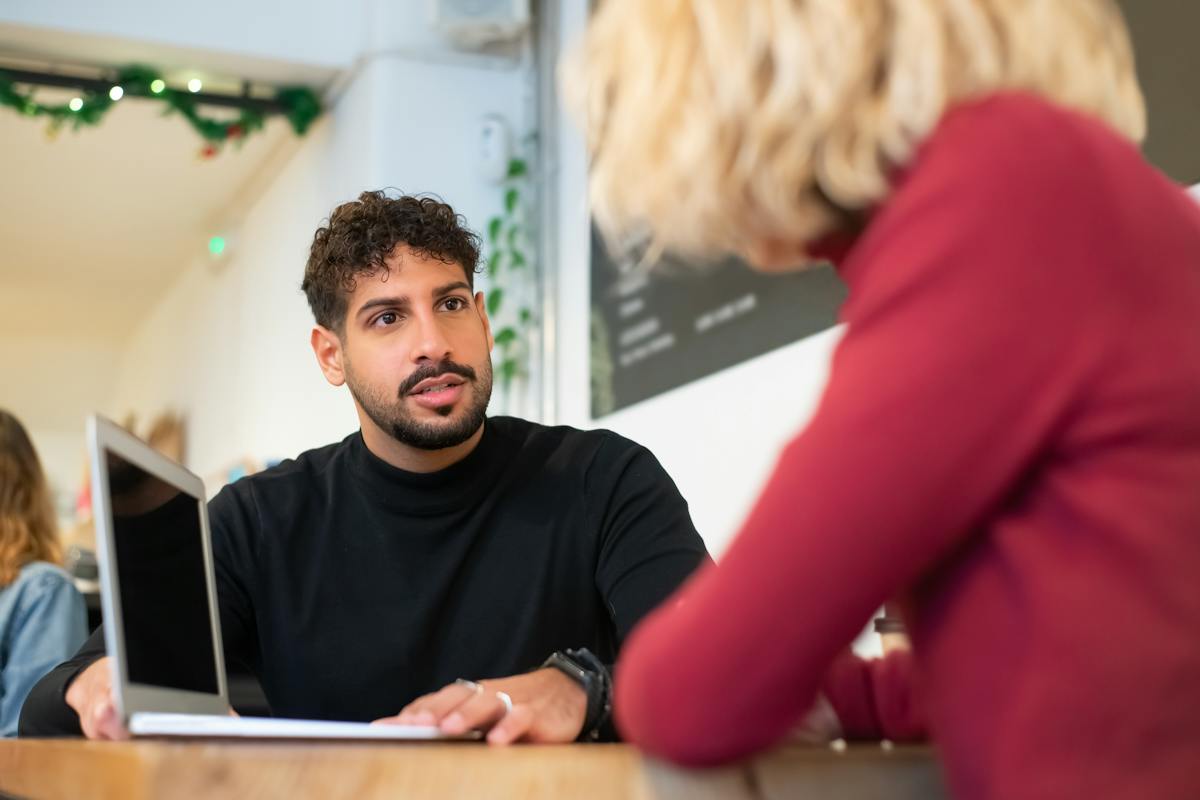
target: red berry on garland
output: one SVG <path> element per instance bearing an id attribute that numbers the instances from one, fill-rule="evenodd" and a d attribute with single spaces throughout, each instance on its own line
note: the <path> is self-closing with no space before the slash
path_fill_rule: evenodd
<path id="1" fill-rule="evenodd" d="M 229 125 L 226 129 L 226 136 L 230 139 L 237 139 L 243 136 L 245 132 L 243 127 L 237 123 Z"/>
<path id="2" fill-rule="evenodd" d="M 201 158 L 206 159 L 210 159 L 216 156 L 218 152 L 217 147 L 210 143 L 207 144 L 201 149 L 200 154 Z"/>

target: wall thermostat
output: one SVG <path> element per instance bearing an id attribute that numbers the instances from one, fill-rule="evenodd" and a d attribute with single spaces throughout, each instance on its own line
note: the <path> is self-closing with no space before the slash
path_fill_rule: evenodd
<path id="1" fill-rule="evenodd" d="M 501 181 L 507 176 L 508 164 L 512 154 L 512 137 L 509 125 L 502 117 L 495 115 L 488 115 L 481 120 L 479 131 L 479 152 L 480 174 L 487 180 L 497 182 Z"/>

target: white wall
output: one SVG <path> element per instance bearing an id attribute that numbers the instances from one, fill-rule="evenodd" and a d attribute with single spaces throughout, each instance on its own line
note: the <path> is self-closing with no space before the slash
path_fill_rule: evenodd
<path id="1" fill-rule="evenodd" d="M 54 492 L 60 516 L 70 516 L 74 494 L 79 486 L 84 464 L 83 434 L 85 416 L 108 401 L 115 383 L 114 366 L 119 356 L 119 348 L 111 342 L 44 339 L 32 340 L 22 336 L 19 329 L 10 329 L 0 321 L 0 362 L 3 366 L 3 381 L 0 385 L 0 407 L 14 414 L 30 434 Z"/>
<path id="2" fill-rule="evenodd" d="M 393 186 L 408 192 L 434 192 L 453 205 L 478 229 L 501 206 L 501 190 L 476 175 L 476 121 L 486 113 L 498 113 L 522 126 L 525 71 L 481 61 L 431 63 L 401 54 L 368 57 L 350 82 L 337 105 L 315 126 L 283 171 L 245 215 L 228 259 L 217 265 L 205 260 L 192 264 L 139 330 L 125 351 L 112 406 L 117 413 L 130 408 L 146 413 L 168 407 L 182 411 L 188 419 L 188 465 L 209 480 L 243 457 L 263 460 L 293 456 L 305 449 L 338 440 L 358 427 L 347 390 L 330 387 L 319 372 L 308 344 L 312 318 L 299 287 L 312 233 L 333 207 L 366 189 Z"/>
<path id="3" fill-rule="evenodd" d="M 591 420 L 589 404 L 589 274 L 589 233 L 586 200 L 586 163 L 580 135 L 569 121 L 560 118 L 557 168 L 560 176 L 557 211 L 559 248 L 557 256 L 556 402 L 558 422 L 577 426 L 610 428 L 649 447 L 672 475 L 690 506 L 695 523 L 713 554 L 719 554 L 736 532 L 772 467 L 783 444 L 798 432 L 814 410 L 825 385 L 830 358 L 841 329 L 829 330 L 599 419 Z M 568 0 L 562 5 L 561 40 L 567 45 L 582 31 L 586 15 L 586 0 Z M 754 404 L 746 400 L 745 386 L 755 386 Z"/>

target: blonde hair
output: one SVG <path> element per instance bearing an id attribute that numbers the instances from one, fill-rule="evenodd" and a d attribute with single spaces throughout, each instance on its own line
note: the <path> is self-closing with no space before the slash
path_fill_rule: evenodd
<path id="1" fill-rule="evenodd" d="M 35 449 L 23 427 L 13 415 L 0 409 L 0 588 L 13 582 L 24 565 L 33 561 L 61 562 L 62 554 L 57 535 L 57 525 L 45 477 Z"/>
<path id="2" fill-rule="evenodd" d="M 620 241 L 649 234 L 655 248 L 709 256 L 766 240 L 809 243 L 839 228 L 846 214 L 866 210 L 887 198 L 889 173 L 908 162 L 948 107 L 962 100 L 1002 90 L 1025 90 L 1066 107 L 1091 113 L 1134 142 L 1145 136 L 1145 114 L 1126 27 L 1111 0 L 601 0 L 582 46 L 567 58 L 562 76 L 567 105 L 584 125 L 591 157 L 590 192 L 593 212 L 605 233 Z"/>

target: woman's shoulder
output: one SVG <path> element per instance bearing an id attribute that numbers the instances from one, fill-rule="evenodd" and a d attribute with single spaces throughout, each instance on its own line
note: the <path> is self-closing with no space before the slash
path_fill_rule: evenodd
<path id="1" fill-rule="evenodd" d="M 1026 265 L 1043 276 L 1046 259 L 1085 264 L 1081 251 L 1113 250 L 1146 236 L 1145 226 L 1135 217 L 1140 202 L 1177 207 L 1181 192 L 1147 163 L 1135 144 L 1097 118 L 1025 92 L 1003 92 L 957 104 L 946 113 L 935 131 L 926 139 L 913 161 L 897 175 L 895 191 L 876 219 L 876 239 L 891 241 L 894 236 L 940 246 L 957 244 L 976 252 L 1003 254 L 1007 270 Z M 1075 281 L 1059 268 L 1059 277 Z"/>
<path id="2" fill-rule="evenodd" d="M 1136 144 L 1096 116 L 1055 103 L 1028 92 L 1013 91 L 997 93 L 958 104 L 949 109 L 918 155 L 917 163 L 950 183 L 978 192 L 982 190 L 1014 195 L 1020 206 L 1031 210 L 1041 200 L 1061 212 L 1063 198 L 1081 202 L 1091 199 L 1103 199 L 1112 194 L 1113 184 L 1136 187 L 1154 174 Z M 994 213 L 1007 197 L 993 197 L 990 212 Z"/>
<path id="3" fill-rule="evenodd" d="M 66 607 L 83 607 L 83 600 L 68 573 L 57 565 L 40 560 L 24 565 L 13 582 L 0 589 L 0 638 L 5 638 L 10 634 L 12 624 L 20 625 L 29 620 L 31 614 L 48 613 L 57 614 L 59 609 Z"/>
<path id="4" fill-rule="evenodd" d="M 65 586 L 74 589 L 74 583 L 70 575 L 60 566 L 44 561 L 34 561 L 23 566 L 15 580 L 8 588 L 14 594 L 39 594 L 51 591 L 61 591 Z"/>

